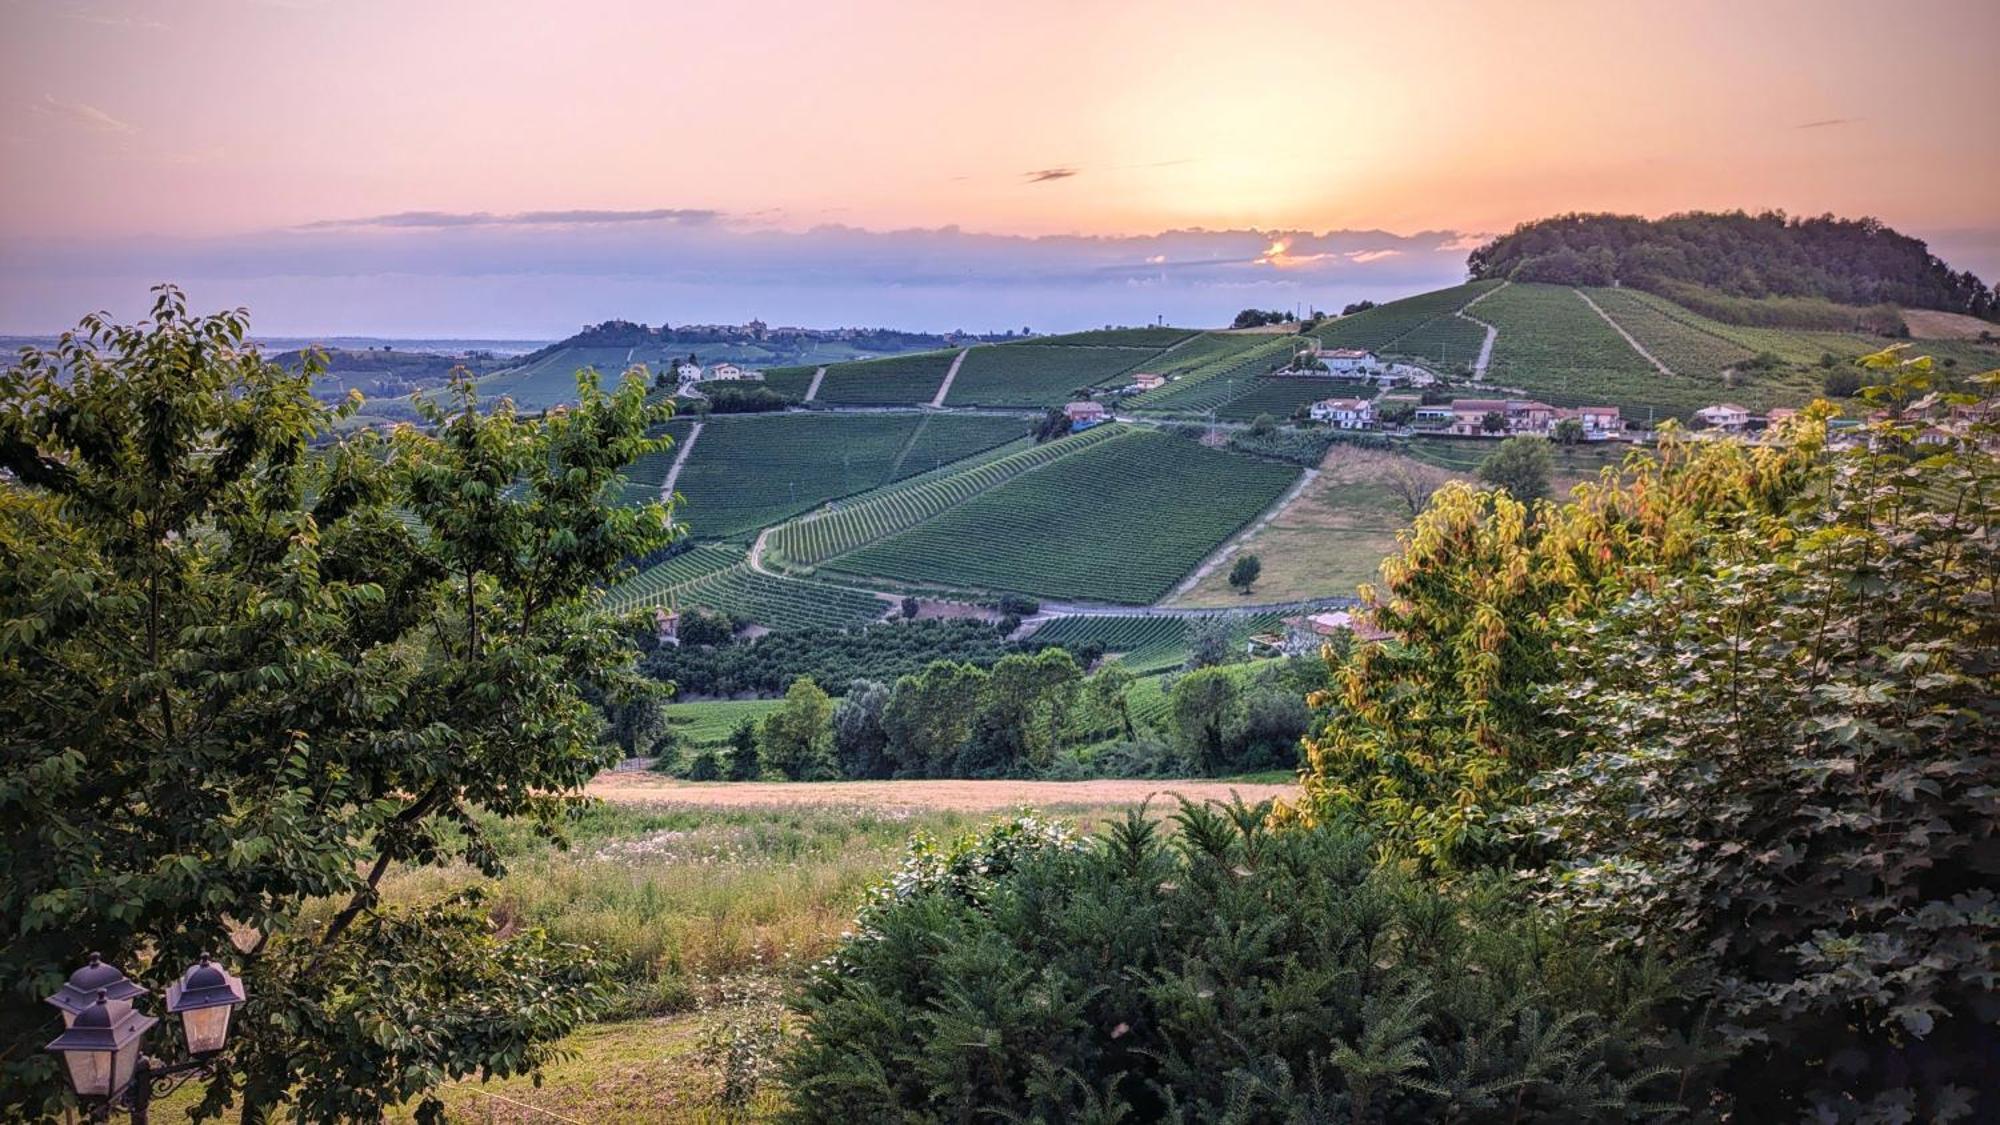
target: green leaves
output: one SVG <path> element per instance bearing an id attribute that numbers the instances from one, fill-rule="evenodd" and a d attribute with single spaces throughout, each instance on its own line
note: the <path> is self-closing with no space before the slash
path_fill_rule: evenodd
<path id="1" fill-rule="evenodd" d="M 453 385 L 451 409 L 431 407 L 435 431 L 334 437 L 334 412 L 311 396 L 314 356 L 298 372 L 281 371 L 247 347 L 243 313 L 192 317 L 177 291 L 161 289 L 151 322 L 126 327 L 91 318 L 49 352 L 30 350 L 0 380 L 0 579 L 0 866 L 0 974 L 16 995 L 41 996 L 92 948 L 156 984 L 204 950 L 223 951 L 262 1002 L 245 1024 L 239 1067 L 253 1114 L 281 1101 L 312 1065 L 325 1091 L 300 1107 L 308 1119 L 349 1119 L 455 1073 L 529 1066 L 579 1009 L 501 990 L 509 960 L 560 980 L 578 952 L 488 940 L 469 904 L 418 926 L 465 959 L 447 966 L 412 956 L 394 986 L 406 1038 L 387 1045 L 341 1007 L 369 1002 L 361 966 L 413 933 L 378 918 L 373 885 L 395 863 L 499 865 L 478 815 L 530 816 L 554 831 L 606 754 L 586 691 L 608 693 L 631 672 L 624 638 L 594 607 L 623 561 L 671 541 L 664 507 L 615 508 L 620 467 L 662 443 L 653 436 L 664 417 L 634 379 L 609 392 L 587 379 L 578 407 L 540 420 L 476 407 L 468 380 Z M 54 1104 L 62 1085 L 37 1046 L 48 1034 L 37 1005 L 0 1004 L 0 1115 L 32 1114 Z M 493 997 L 477 1028 L 436 1036 L 438 1005 L 453 980 Z"/>

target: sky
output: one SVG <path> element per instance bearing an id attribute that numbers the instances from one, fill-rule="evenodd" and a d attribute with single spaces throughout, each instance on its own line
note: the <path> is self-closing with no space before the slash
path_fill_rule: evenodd
<path id="1" fill-rule="evenodd" d="M 1647 214 L 1732 208 L 1877 217 L 1991 281 L 2000 270 L 2000 137 L 1990 66 L 2000 20 L 1994 0 L 1643 2 L 1270 2 L 758 3 L 733 0 L 531 3 L 496 0 L 0 0 L 0 332 L 49 332 L 98 307 L 135 316 L 151 283 L 175 280 L 202 306 L 247 305 L 262 333 L 549 338 L 602 318 L 1052 331 L 1105 323 L 1220 323 L 1241 307 L 1331 306 L 1461 281 L 1466 249 L 1520 222 L 1571 209 Z"/>

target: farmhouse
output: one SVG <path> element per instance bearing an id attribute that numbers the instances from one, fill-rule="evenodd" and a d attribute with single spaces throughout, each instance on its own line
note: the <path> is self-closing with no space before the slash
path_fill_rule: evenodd
<path id="1" fill-rule="evenodd" d="M 1248 647 L 1253 656 L 1259 649 L 1291 656 L 1308 655 L 1318 652 L 1325 643 L 1342 633 L 1351 633 L 1355 641 L 1366 642 L 1385 639 L 1390 634 L 1374 625 L 1364 611 L 1333 610 L 1283 618 L 1283 631 L 1256 635 L 1250 638 Z"/>
<path id="2" fill-rule="evenodd" d="M 699 377 L 706 381 L 732 381 L 745 380 L 760 381 L 764 378 L 762 372 L 743 368 L 733 363 L 724 362 L 717 364 Z"/>
<path id="3" fill-rule="evenodd" d="M 1700 408 L 1693 416 L 1710 428 L 1727 431 L 1740 431 L 1747 425 L 1749 417 L 1747 408 L 1730 402 Z"/>
<path id="4" fill-rule="evenodd" d="M 1601 440 L 1615 433 L 1623 432 L 1625 428 L 1618 406 L 1583 406 L 1575 409 L 1562 411 L 1560 417 L 1575 417 L 1584 429 L 1586 438 L 1590 440 Z"/>
<path id="5" fill-rule="evenodd" d="M 702 366 L 691 361 L 682 361 L 675 369 L 678 380 L 683 383 L 700 381 L 703 377 L 704 370 Z"/>
<path id="6" fill-rule="evenodd" d="M 1374 405 L 1371 400 L 1355 398 L 1330 398 L 1313 403 L 1309 410 L 1312 420 L 1331 423 L 1337 428 L 1345 430 L 1369 429 L 1375 422 Z"/>
<path id="7" fill-rule="evenodd" d="M 1157 373 L 1142 372 L 1134 375 L 1130 388 L 1135 391 L 1142 391 L 1154 389 L 1164 385 L 1166 381 L 1165 376 Z"/>
<path id="8" fill-rule="evenodd" d="M 1374 353 L 1361 349 L 1319 349 L 1314 352 L 1314 357 L 1325 370 L 1335 374 L 1355 374 L 1374 370 L 1379 364 Z"/>
<path id="9" fill-rule="evenodd" d="M 1432 405 L 1420 405 L 1416 408 L 1413 418 L 1413 424 L 1420 429 L 1448 429 L 1454 423 L 1455 413 L 1451 404 L 1434 404 Z"/>
<path id="10" fill-rule="evenodd" d="M 1455 399 L 1450 404 L 1452 419 L 1449 432 L 1461 436 L 1495 436 L 1485 428 L 1485 421 L 1488 415 L 1498 415 L 1504 424 L 1508 414 L 1508 400 L 1490 399 Z"/>
<path id="11" fill-rule="evenodd" d="M 1077 401 L 1068 403 L 1064 408 L 1064 412 L 1069 420 L 1073 432 L 1083 430 L 1107 421 L 1110 417 L 1109 411 L 1102 404 L 1092 401 Z"/>

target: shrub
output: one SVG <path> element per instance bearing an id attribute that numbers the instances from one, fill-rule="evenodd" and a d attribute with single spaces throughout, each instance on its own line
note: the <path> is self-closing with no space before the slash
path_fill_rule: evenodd
<path id="1" fill-rule="evenodd" d="M 1368 840 L 1332 826 L 1272 834 L 1262 808 L 1203 809 L 1183 804 L 1171 844 L 1141 811 L 1087 843 L 1038 821 L 1019 821 L 944 850 L 926 843 L 863 912 L 854 932 L 812 975 L 796 1005 L 804 1026 L 786 1061 L 794 1120 L 1115 1120 L 1558 1121 L 1625 1120 L 1678 1077 L 1639 1023 L 1668 983 L 1651 965 L 1608 958 L 1488 890 L 1443 893 L 1412 884 L 1371 862 Z"/>

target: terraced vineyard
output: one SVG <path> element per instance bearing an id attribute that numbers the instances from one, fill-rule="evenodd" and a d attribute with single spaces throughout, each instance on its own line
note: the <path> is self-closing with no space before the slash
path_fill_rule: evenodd
<path id="1" fill-rule="evenodd" d="M 603 603 L 606 610 L 621 613 L 650 606 L 676 604 L 679 590 L 692 583 L 737 565 L 743 561 L 742 551 L 729 547 L 703 544 L 640 571 L 606 592 Z"/>
<path id="2" fill-rule="evenodd" d="M 1485 331 L 1480 326 L 1453 314 L 1442 314 L 1422 323 L 1384 347 L 1384 353 L 1418 360 L 1441 374 L 1469 373 L 1484 343 Z"/>
<path id="3" fill-rule="evenodd" d="M 916 405 L 930 402 L 957 354 L 956 350 L 941 350 L 867 361 L 830 365 L 814 401 L 853 405 Z"/>
<path id="4" fill-rule="evenodd" d="M 1136 674 L 1145 675 L 1183 666 L 1188 655 L 1189 619 L 1179 617 L 1105 616 L 1074 615 L 1054 618 L 1030 634 L 1032 640 L 1074 647 L 1094 643 L 1101 644 L 1106 654 L 1117 654 L 1121 664 Z"/>
<path id="5" fill-rule="evenodd" d="M 865 592 L 820 583 L 759 573 L 740 563 L 673 589 L 674 597 L 680 608 L 696 607 L 728 613 L 774 630 L 791 630 L 814 627 L 842 628 L 880 619 L 891 606 Z"/>
<path id="6" fill-rule="evenodd" d="M 1609 402 L 1623 407 L 1628 416 L 1644 417 L 1644 407 L 1669 412 L 1697 407 L 1713 398 L 1712 384 L 1695 380 L 1668 380 L 1641 356 L 1575 292 L 1567 287 L 1537 284 L 1513 284 L 1478 305 L 1479 318 L 1494 325 L 1498 333 L 1488 377 L 1495 383 L 1518 388 L 1553 404 L 1567 406 Z"/>
<path id="7" fill-rule="evenodd" d="M 1233 356 L 1239 356 L 1270 340 L 1269 335 L 1230 333 L 1204 333 L 1155 356 L 1134 369 L 1172 376 L 1192 372 Z"/>
<path id="8" fill-rule="evenodd" d="M 1227 402 L 1250 388 L 1253 383 L 1287 361 L 1300 338 L 1291 336 L 1239 337 L 1259 341 L 1249 348 L 1224 354 L 1182 374 L 1174 381 L 1126 400 L 1124 404 L 1130 410 L 1180 414 L 1202 414 Z"/>
<path id="9" fill-rule="evenodd" d="M 1397 346 L 1401 340 L 1440 317 L 1456 320 L 1453 314 L 1476 297 L 1497 286 L 1499 282 L 1481 281 L 1466 284 L 1385 303 L 1359 313 L 1338 318 L 1315 329 L 1310 333 L 1326 348 L 1359 348 L 1379 352 L 1398 351 L 1415 354 Z M 1453 329 L 1441 326 L 1433 332 L 1437 339 L 1448 338 Z M 1475 332 L 1479 331 L 1476 326 L 1465 324 Z"/>
<path id="10" fill-rule="evenodd" d="M 817 370 L 817 365 L 775 367 L 765 371 L 764 385 L 775 392 L 795 401 L 802 401 Z"/>
<path id="11" fill-rule="evenodd" d="M 827 569 L 899 581 L 1139 604 L 1154 601 L 1222 541 L 1274 501 L 1297 478 L 1294 469 L 1213 449 L 1158 431 L 1126 431 L 1036 471 L 1019 475 L 933 518 L 840 557 Z"/>
<path id="12" fill-rule="evenodd" d="M 1018 421 L 970 416 L 934 417 L 916 413 L 839 415 L 800 413 L 716 416 L 709 418 L 675 486 L 685 499 L 676 515 L 705 540 L 739 536 L 821 505 L 832 498 L 861 492 L 932 467 L 936 460 L 962 457 L 1007 440 L 1019 432 Z M 684 441 L 684 420 L 671 424 L 668 431 Z"/>
<path id="13" fill-rule="evenodd" d="M 1009 343 L 1003 345 L 974 347 L 967 355 L 946 399 L 947 406 L 1046 407 L 1070 400 L 1073 391 L 1115 381 L 1157 353 L 1155 349 Z"/>
<path id="14" fill-rule="evenodd" d="M 1299 408 L 1327 398 L 1340 397 L 1373 397 L 1376 388 L 1366 382 L 1327 377 L 1279 375 L 1254 379 L 1245 391 L 1216 408 L 1217 417 L 1229 420 L 1251 420 L 1264 413 L 1281 420 L 1288 418 Z"/>
<path id="15" fill-rule="evenodd" d="M 1753 358 L 1755 353 L 1752 349 L 1672 316 L 1634 290 L 1606 288 L 1589 290 L 1589 295 L 1606 313 L 1650 352 L 1678 374 L 1707 379 L 1718 379 L 1723 370 L 1737 366 Z"/>
<path id="16" fill-rule="evenodd" d="M 766 560 L 773 565 L 810 567 L 925 521 L 1021 475 L 1090 448 L 1125 432 L 1125 428 L 1115 424 L 1097 427 L 1062 440 L 1023 449 L 958 473 L 934 474 L 889 488 L 862 500 L 784 524 L 766 538 Z"/>

